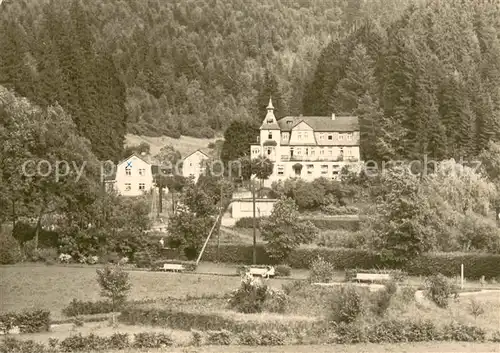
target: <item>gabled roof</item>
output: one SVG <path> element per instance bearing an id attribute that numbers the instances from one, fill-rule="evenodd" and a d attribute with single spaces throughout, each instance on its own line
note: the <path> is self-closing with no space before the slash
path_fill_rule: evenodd
<path id="1" fill-rule="evenodd" d="M 139 159 L 148 164 L 152 164 L 142 156 L 139 156 L 135 153 L 133 153 L 133 154 L 117 163 L 117 165 L 119 165 L 123 163 L 133 157 L 135 157 Z"/>
<path id="2" fill-rule="evenodd" d="M 184 160 L 193 155 L 197 152 L 199 152 L 206 156 L 208 159 L 209 157 L 209 155 L 202 150 L 200 149 L 198 149 L 189 154 L 185 157 L 182 159 Z"/>
<path id="3" fill-rule="evenodd" d="M 275 122 L 271 123 L 263 123 L 260 128 L 262 130 L 280 130 L 280 126 Z"/>
<path id="4" fill-rule="evenodd" d="M 336 132 L 345 132 L 358 131 L 360 130 L 358 117 L 354 116 L 337 116 L 334 120 L 329 116 L 305 116 L 301 117 L 293 116 L 288 116 L 278 120 L 279 127 L 283 131 L 291 131 L 293 127 L 303 121 L 310 126 L 316 132 L 327 132 L 331 131 Z"/>

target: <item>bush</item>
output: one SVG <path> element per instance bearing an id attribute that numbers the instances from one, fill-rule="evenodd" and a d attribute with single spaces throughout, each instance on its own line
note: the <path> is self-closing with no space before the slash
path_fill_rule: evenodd
<path id="1" fill-rule="evenodd" d="M 128 334 L 114 333 L 113 335 L 108 338 L 108 343 L 107 345 L 109 349 L 116 349 L 116 350 L 129 348 L 130 344 L 129 338 Z"/>
<path id="2" fill-rule="evenodd" d="M 359 214 L 359 209 L 355 207 L 351 206 L 338 206 L 331 204 L 327 204 L 329 205 L 324 205 L 320 208 L 322 212 L 328 215 L 355 215 Z"/>
<path id="3" fill-rule="evenodd" d="M 315 260 L 311 261 L 309 279 L 311 283 L 328 283 L 333 280 L 335 268 L 330 262 L 326 261 L 320 256 L 318 255 Z"/>
<path id="4" fill-rule="evenodd" d="M 397 291 L 397 284 L 393 281 L 392 281 L 385 284 L 384 290 L 378 291 L 373 293 L 371 297 L 373 305 L 372 310 L 376 315 L 381 316 L 385 314 L 389 307 L 391 303 L 392 299 Z"/>
<path id="5" fill-rule="evenodd" d="M 346 323 L 348 324 L 353 322 L 363 313 L 363 304 L 361 296 L 354 286 L 347 286 L 345 287 L 341 287 L 339 291 L 332 296 L 330 300 L 329 313 L 329 320 L 336 323 Z"/>
<path id="6" fill-rule="evenodd" d="M 416 290 L 414 287 L 410 286 L 404 286 L 402 287 L 401 288 L 401 297 L 403 301 L 403 302 L 408 303 L 415 301 L 415 296 Z"/>
<path id="7" fill-rule="evenodd" d="M 192 345 L 193 345 L 197 347 L 201 346 L 202 342 L 202 333 L 199 331 L 191 329 L 192 339 L 191 341 Z"/>
<path id="8" fill-rule="evenodd" d="M 324 231 L 320 233 L 316 239 L 315 244 L 321 247 L 334 248 L 344 248 L 355 249 L 360 248 L 366 244 L 366 233 L 361 231 L 356 231 L 356 232 L 340 229 L 342 230 L 336 230 Z"/>
<path id="9" fill-rule="evenodd" d="M 260 345 L 260 335 L 258 332 L 252 331 L 245 331 L 241 333 L 240 333 L 238 337 L 238 341 L 240 345 L 243 345 L 256 346 Z"/>
<path id="10" fill-rule="evenodd" d="M 34 251 L 33 256 L 33 261 L 40 261 L 44 262 L 48 264 L 52 264 L 56 262 L 58 258 L 58 254 L 57 249 L 53 248 L 39 248 Z"/>
<path id="11" fill-rule="evenodd" d="M 151 268 L 152 266 L 153 261 L 152 257 L 150 253 L 146 251 L 142 251 L 144 252 L 137 252 L 134 256 L 134 261 L 136 265 L 136 267 L 141 268 Z"/>
<path id="12" fill-rule="evenodd" d="M 250 274 L 246 274 L 244 278 L 242 279 L 240 288 L 232 292 L 229 302 L 230 307 L 235 309 L 239 312 L 246 313 L 257 313 L 262 312 L 267 295 L 268 290 L 267 286 L 258 279 L 254 279 Z"/>
<path id="13" fill-rule="evenodd" d="M 482 328 L 474 326 L 461 324 L 462 323 L 450 323 L 452 324 L 445 325 L 443 329 L 443 340 L 451 340 L 456 341 L 471 342 L 484 341 L 486 336 L 486 332 Z"/>
<path id="14" fill-rule="evenodd" d="M 20 333 L 31 333 L 48 332 L 50 328 L 50 312 L 46 310 L 36 310 L 32 311 L 25 311 L 18 313 L 8 313 L 0 315 L 0 328 L 5 332 L 11 330 L 15 326 L 19 327 Z"/>
<path id="15" fill-rule="evenodd" d="M 98 301 L 81 301 L 74 298 L 67 307 L 62 310 L 62 313 L 67 316 L 90 315 L 109 313 L 113 311 L 112 303 L 106 300 Z"/>
<path id="16" fill-rule="evenodd" d="M 0 232 L 0 264 L 14 264 L 19 262 L 22 260 L 22 256 L 20 246 L 17 240 L 11 235 L 6 232 Z"/>
<path id="17" fill-rule="evenodd" d="M 362 343 L 367 341 L 366 335 L 363 329 L 358 325 L 354 323 L 339 322 L 333 324 L 334 333 L 333 337 L 330 338 L 328 343 L 347 344 L 353 344 Z"/>
<path id="18" fill-rule="evenodd" d="M 286 337 L 284 333 L 276 330 L 272 331 L 265 331 L 260 334 L 259 341 L 259 345 L 268 346 L 274 346 L 283 345 Z"/>
<path id="19" fill-rule="evenodd" d="M 489 339 L 493 342 L 499 342 L 500 344 L 500 330 L 493 332 L 491 336 L 491 339 Z"/>
<path id="20" fill-rule="evenodd" d="M 32 340 L 19 340 L 9 337 L 5 337 L 3 341 L 0 345 L 0 353 L 48 353 L 46 347 Z"/>
<path id="21" fill-rule="evenodd" d="M 93 334 L 87 336 L 83 336 L 80 334 L 76 334 L 78 335 L 73 335 L 66 338 L 61 341 L 59 346 L 61 351 L 64 352 L 90 351 L 94 350 L 95 351 L 103 350 L 108 348 L 108 344 L 107 339 Z"/>
<path id="22" fill-rule="evenodd" d="M 442 308 L 447 308 L 448 306 L 450 296 L 453 295 L 456 299 L 458 296 L 458 290 L 454 284 L 447 278 L 441 274 L 427 277 L 424 284 L 426 289 L 425 293 L 426 297 L 433 301 L 436 305 Z"/>
<path id="23" fill-rule="evenodd" d="M 284 291 L 273 289 L 268 287 L 265 301 L 264 306 L 264 310 L 270 312 L 281 313 L 285 313 L 287 310 L 289 302 L 289 299 L 287 295 Z"/>
<path id="24" fill-rule="evenodd" d="M 275 272 L 276 276 L 281 277 L 287 277 L 291 276 L 291 267 L 287 265 L 277 265 L 275 268 Z"/>
<path id="25" fill-rule="evenodd" d="M 142 333 L 134 334 L 134 341 L 133 346 L 136 348 L 159 348 L 173 345 L 173 341 L 170 335 L 164 333 L 152 332 L 144 332 Z"/>
<path id="26" fill-rule="evenodd" d="M 253 228 L 253 218 L 251 217 L 245 217 L 238 219 L 235 223 L 234 227 L 239 228 Z M 256 216 L 256 227 L 259 228 L 261 223 L 261 218 L 257 218 Z"/>
<path id="27" fill-rule="evenodd" d="M 287 295 L 289 295 L 293 293 L 301 290 L 305 287 L 308 286 L 308 282 L 304 280 L 294 280 L 294 281 L 287 283 L 283 284 L 282 287 L 283 292 Z"/>
<path id="28" fill-rule="evenodd" d="M 231 332 L 226 330 L 221 330 L 219 331 L 208 331 L 207 333 L 208 335 L 207 340 L 210 345 L 230 345 L 232 340 L 231 339 Z"/>

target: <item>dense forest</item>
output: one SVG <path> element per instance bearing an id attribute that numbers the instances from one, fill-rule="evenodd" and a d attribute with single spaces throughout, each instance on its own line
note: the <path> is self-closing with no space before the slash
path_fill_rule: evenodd
<path id="1" fill-rule="evenodd" d="M 232 120 L 261 121 L 268 98 L 272 93 L 278 116 L 305 114 L 355 114 L 361 117 L 364 159 L 375 159 L 420 156 L 424 154 L 437 158 L 474 156 L 500 134 L 500 8 L 494 1 L 330 0 L 203 0 L 191 1 L 125 0 L 110 2 L 94 0 L 31 0 L 2 2 L 0 9 L 0 84 L 44 107 L 58 103 L 73 119 L 79 133 L 91 141 L 93 151 L 99 159 L 119 158 L 125 133 L 156 135 L 210 137 L 226 129 Z"/>
<path id="2" fill-rule="evenodd" d="M 232 119 L 262 119 L 257 112 L 265 108 L 270 92 L 274 96 L 279 115 L 301 114 L 304 88 L 313 75 L 320 51 L 333 39 L 346 37 L 362 19 L 368 17 L 385 27 L 405 9 L 406 0 L 377 0 L 365 2 L 361 0 L 234 0 L 163 1 L 127 0 L 108 2 L 93 0 L 32 0 L 2 3 L 0 14 L 0 84 L 42 106 L 57 102 L 72 116 L 81 134 L 91 140 L 93 149 L 100 159 L 117 155 L 125 132 L 151 135 L 190 136 L 209 137 L 226 128 Z"/>

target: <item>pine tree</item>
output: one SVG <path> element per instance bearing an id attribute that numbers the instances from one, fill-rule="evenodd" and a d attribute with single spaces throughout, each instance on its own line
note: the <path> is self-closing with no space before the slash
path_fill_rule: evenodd
<path id="1" fill-rule="evenodd" d="M 287 110 L 285 106 L 282 97 L 281 92 L 276 76 L 272 73 L 270 69 L 266 69 L 261 85 L 259 89 L 259 93 L 257 99 L 255 118 L 260 125 L 266 115 L 267 111 L 267 106 L 271 97 L 274 108 L 274 113 L 277 119 L 281 118 L 287 114 Z"/>

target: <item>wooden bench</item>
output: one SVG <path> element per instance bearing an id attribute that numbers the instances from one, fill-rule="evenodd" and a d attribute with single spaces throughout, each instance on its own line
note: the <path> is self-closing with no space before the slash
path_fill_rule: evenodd
<path id="1" fill-rule="evenodd" d="M 275 272 L 274 267 L 268 268 L 262 268 L 250 267 L 249 272 L 252 276 L 268 277 L 272 277 L 271 278 L 275 276 Z"/>
<path id="2" fill-rule="evenodd" d="M 184 269 L 183 265 L 179 264 L 171 264 L 165 263 L 162 269 L 164 271 L 180 272 L 184 270 Z"/>
<path id="3" fill-rule="evenodd" d="M 386 274 L 368 273 L 357 273 L 355 279 L 355 280 L 359 282 L 366 281 L 372 282 L 377 281 L 387 281 L 391 279 L 390 274 Z"/>

